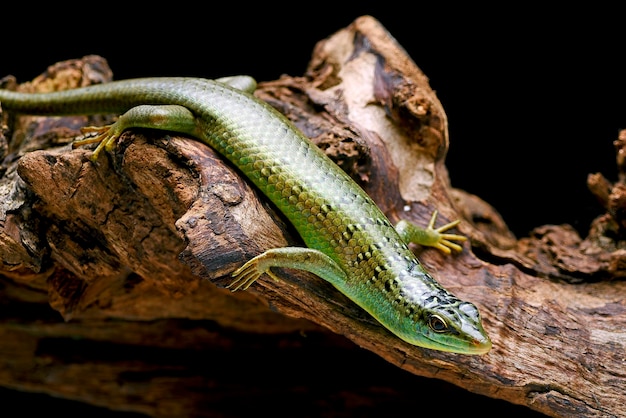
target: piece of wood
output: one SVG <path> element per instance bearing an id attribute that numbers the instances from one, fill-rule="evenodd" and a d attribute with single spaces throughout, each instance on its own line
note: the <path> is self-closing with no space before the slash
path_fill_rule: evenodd
<path id="1" fill-rule="evenodd" d="M 305 75 L 260 83 L 257 95 L 284 113 L 360 184 L 394 222 L 402 217 L 425 225 L 434 209 L 440 210 L 439 224 L 458 218 L 464 219 L 458 230 L 470 238 L 460 255 L 446 256 L 433 249 L 414 248 L 423 263 L 447 289 L 478 306 L 495 347 L 485 356 L 464 356 L 422 349 L 403 343 L 322 279 L 299 272 L 282 270 L 280 283 L 264 277 L 247 291 L 232 293 L 224 288 L 233 269 L 264 249 L 302 243 L 280 215 L 208 147 L 189 139 L 146 130 L 124 133 L 117 151 L 91 164 L 88 149 L 71 149 L 69 143 L 81 126 L 108 120 L 83 117 L 61 118 L 23 117 L 10 121 L 12 137 L 0 137 L 6 155 L 0 186 L 0 248 L 3 297 L 16 313 L 0 323 L 1 347 L 19 362 L 0 364 L 0 385 L 38 391 L 157 416 L 197 413 L 200 403 L 216 401 L 216 394 L 203 396 L 180 388 L 182 380 L 193 389 L 211 384 L 205 375 L 193 373 L 190 379 L 174 379 L 142 357 L 183 348 L 194 355 L 178 363 L 166 362 L 171 373 L 190 373 L 199 358 L 199 348 L 219 340 L 232 363 L 252 361 L 245 352 L 229 353 L 225 348 L 234 340 L 219 335 L 218 328 L 252 332 L 252 338 L 297 331 L 330 338 L 327 329 L 412 374 L 449 382 L 478 394 L 524 406 L 550 416 L 626 416 L 626 312 L 623 251 L 616 239 L 623 231 L 623 177 L 614 186 L 597 175 L 590 177 L 590 187 L 607 206 L 584 241 L 568 225 L 545 225 L 519 241 L 508 230 L 496 210 L 478 198 L 451 187 L 444 162 L 449 143 L 446 114 L 422 71 L 376 20 L 365 15 L 318 44 Z M 45 76 L 19 88 L 26 91 L 60 89 L 109 80 L 111 75 L 101 57 L 87 57 L 50 67 Z M 137 362 L 99 362 L 97 352 L 112 344 L 134 347 L 143 359 Z M 94 355 L 77 365 L 63 355 L 59 339 L 68 343 L 78 337 Z M 134 385 L 139 374 L 162 383 L 151 387 Z M 175 388 L 180 402 L 162 398 L 157 391 Z M 124 384 L 136 391 L 137 402 L 124 390 Z M 46 374 L 37 374 L 32 364 L 42 364 Z M 26 316 L 21 313 L 34 306 L 38 309 Z M 49 389 L 51 372 L 57 389 Z M 58 313 L 67 323 L 58 323 Z"/>

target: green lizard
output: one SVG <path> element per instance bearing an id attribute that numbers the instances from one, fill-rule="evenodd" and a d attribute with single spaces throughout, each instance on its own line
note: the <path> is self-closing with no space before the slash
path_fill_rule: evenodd
<path id="1" fill-rule="evenodd" d="M 233 273 L 231 290 L 246 289 L 263 274 L 278 279 L 272 268 L 287 267 L 309 271 L 326 280 L 369 313 L 391 332 L 408 343 L 431 349 L 467 354 L 485 354 L 491 349 L 491 342 L 483 328 L 478 310 L 472 303 L 460 300 L 444 289 L 422 266 L 406 243 L 411 242 L 435 247 L 447 253 L 462 249 L 455 241 L 463 241 L 465 237 L 444 232 L 457 225 L 458 220 L 434 230 L 435 212 L 428 227 L 423 229 L 403 220 L 395 228 L 368 195 L 285 117 L 276 110 L 253 95 L 257 83 L 247 75 L 213 80 L 190 78 L 149 78 L 125 80 L 66 91 L 40 94 L 27 94 L 0 90 L 0 102 L 4 109 L 27 114 L 57 115 L 117 113 L 121 115 L 113 125 L 84 129 L 93 135 L 74 144 L 100 143 L 92 155 L 94 161 L 103 149 L 113 151 L 116 140 L 123 131 L 135 127 L 159 129 L 187 134 L 211 146 L 232 163 L 273 202 L 298 231 L 306 246 L 270 249 L 248 261 Z"/>

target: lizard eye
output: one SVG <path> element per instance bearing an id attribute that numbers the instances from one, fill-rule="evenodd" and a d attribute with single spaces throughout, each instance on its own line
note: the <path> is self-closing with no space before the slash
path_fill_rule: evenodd
<path id="1" fill-rule="evenodd" d="M 434 314 L 429 316 L 428 320 L 428 324 L 431 329 L 432 330 L 437 333 L 442 333 L 446 331 L 448 327 L 446 321 L 441 317 L 438 315 Z"/>

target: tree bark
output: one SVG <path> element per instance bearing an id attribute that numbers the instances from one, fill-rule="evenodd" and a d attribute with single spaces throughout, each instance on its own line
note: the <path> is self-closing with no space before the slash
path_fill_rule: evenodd
<path id="1" fill-rule="evenodd" d="M 359 183 L 394 222 L 402 218 L 426 225 L 433 210 L 438 209 L 440 224 L 460 218 L 459 231 L 470 238 L 461 254 L 446 256 L 434 249 L 413 247 L 422 262 L 448 290 L 478 306 L 495 347 L 484 356 L 457 355 L 413 347 L 399 340 L 326 282 L 310 274 L 284 269 L 279 282 L 263 277 L 247 291 L 233 293 L 226 289 L 231 271 L 253 256 L 271 247 L 302 245 L 298 236 L 267 201 L 207 146 L 191 139 L 144 129 L 124 133 L 115 152 L 91 163 L 90 150 L 69 145 L 83 125 L 104 123 L 114 116 L 50 118 L 6 115 L 0 147 L 5 156 L 0 179 L 0 282 L 5 315 L 0 320 L 0 386 L 35 391 L 154 416 L 202 415 L 207 403 L 225 401 L 223 394 L 198 392 L 198 388 L 216 385 L 204 372 L 222 367 L 206 366 L 201 347 L 214 347 L 207 356 L 228 356 L 229 365 L 239 370 L 242 362 L 258 373 L 273 373 L 270 367 L 253 366 L 246 352 L 228 351 L 236 339 L 231 332 L 249 333 L 251 341 L 292 332 L 316 335 L 321 348 L 331 341 L 340 352 L 353 343 L 411 374 L 448 382 L 478 394 L 516 404 L 550 416 L 626 416 L 626 294 L 624 237 L 625 177 L 613 185 L 599 174 L 589 175 L 589 188 L 607 208 L 584 240 L 567 224 L 537 227 L 529 237 L 516 239 L 491 205 L 450 185 L 444 161 L 449 144 L 446 113 L 421 70 L 375 19 L 365 16 L 317 44 L 305 75 L 260 83 L 256 95 L 281 111 Z M 113 77 L 103 58 L 92 56 L 55 65 L 31 83 L 19 85 L 7 77 L 3 87 L 29 91 L 49 91 L 108 81 Z M 165 360 L 168 370 L 156 367 L 150 357 L 175 352 L 184 356 L 176 361 Z M 137 351 L 136 361 L 116 357 L 121 349 Z M 626 132 L 615 142 L 619 152 L 625 148 Z M 141 385 L 147 377 L 157 385 Z M 174 391 L 176 400 L 160 391 Z M 625 163 L 618 159 L 621 174 Z"/>

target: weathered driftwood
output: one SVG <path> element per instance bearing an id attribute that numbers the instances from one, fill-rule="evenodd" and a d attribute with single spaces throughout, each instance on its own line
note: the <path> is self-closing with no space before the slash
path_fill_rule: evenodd
<path id="1" fill-rule="evenodd" d="M 361 184 L 393 221 L 403 218 L 426 224 L 434 208 L 440 211 L 440 223 L 461 217 L 460 232 L 470 237 L 461 254 L 446 257 L 436 250 L 414 247 L 421 260 L 451 292 L 478 305 L 495 348 L 485 356 L 464 356 L 421 349 L 401 342 L 328 284 L 313 275 L 283 270 L 280 283 L 264 277 L 247 292 L 232 293 L 224 288 L 233 269 L 258 252 L 276 246 L 299 245 L 299 238 L 261 197 L 208 147 L 189 139 L 146 130 L 125 133 L 116 151 L 91 164 L 88 149 L 72 149 L 70 143 L 82 125 L 100 123 L 107 119 L 82 117 L 61 118 L 21 117 L 9 121 L 12 137 L 0 138 L 0 151 L 6 152 L 0 180 L 0 240 L 2 300 L 7 308 L 0 323 L 0 384 L 160 416 L 195 412 L 219 396 L 180 389 L 214 384 L 191 370 L 201 348 L 215 341 L 221 328 L 261 334 L 334 331 L 409 373 L 447 381 L 475 393 L 521 405 L 550 416 L 626 416 L 626 288 L 622 237 L 624 229 L 624 179 L 613 185 L 597 174 L 590 176 L 589 186 L 607 208 L 584 241 L 567 225 L 538 227 L 529 238 L 515 239 L 492 207 L 476 197 L 451 187 L 444 162 L 448 144 L 446 114 L 424 75 L 377 21 L 366 15 L 317 45 L 306 75 L 261 83 L 256 95 L 281 110 Z M 89 57 L 52 66 L 42 77 L 19 88 L 28 92 L 60 89 L 109 80 L 111 75 L 103 59 Z M 133 364 L 85 360 L 81 366 L 64 359 L 58 340 L 69 342 L 81 337 L 86 349 L 98 352 L 113 343 L 135 348 L 143 360 Z M 142 358 L 183 345 L 193 360 L 168 365 L 172 374 L 151 369 L 154 365 Z M 161 386 L 133 386 L 134 374 L 146 373 Z M 231 364 L 249 361 L 247 354 L 224 351 Z M 42 306 L 48 304 L 68 322 L 62 322 Z M 177 400 L 163 395 L 156 388 L 177 393 Z"/>

